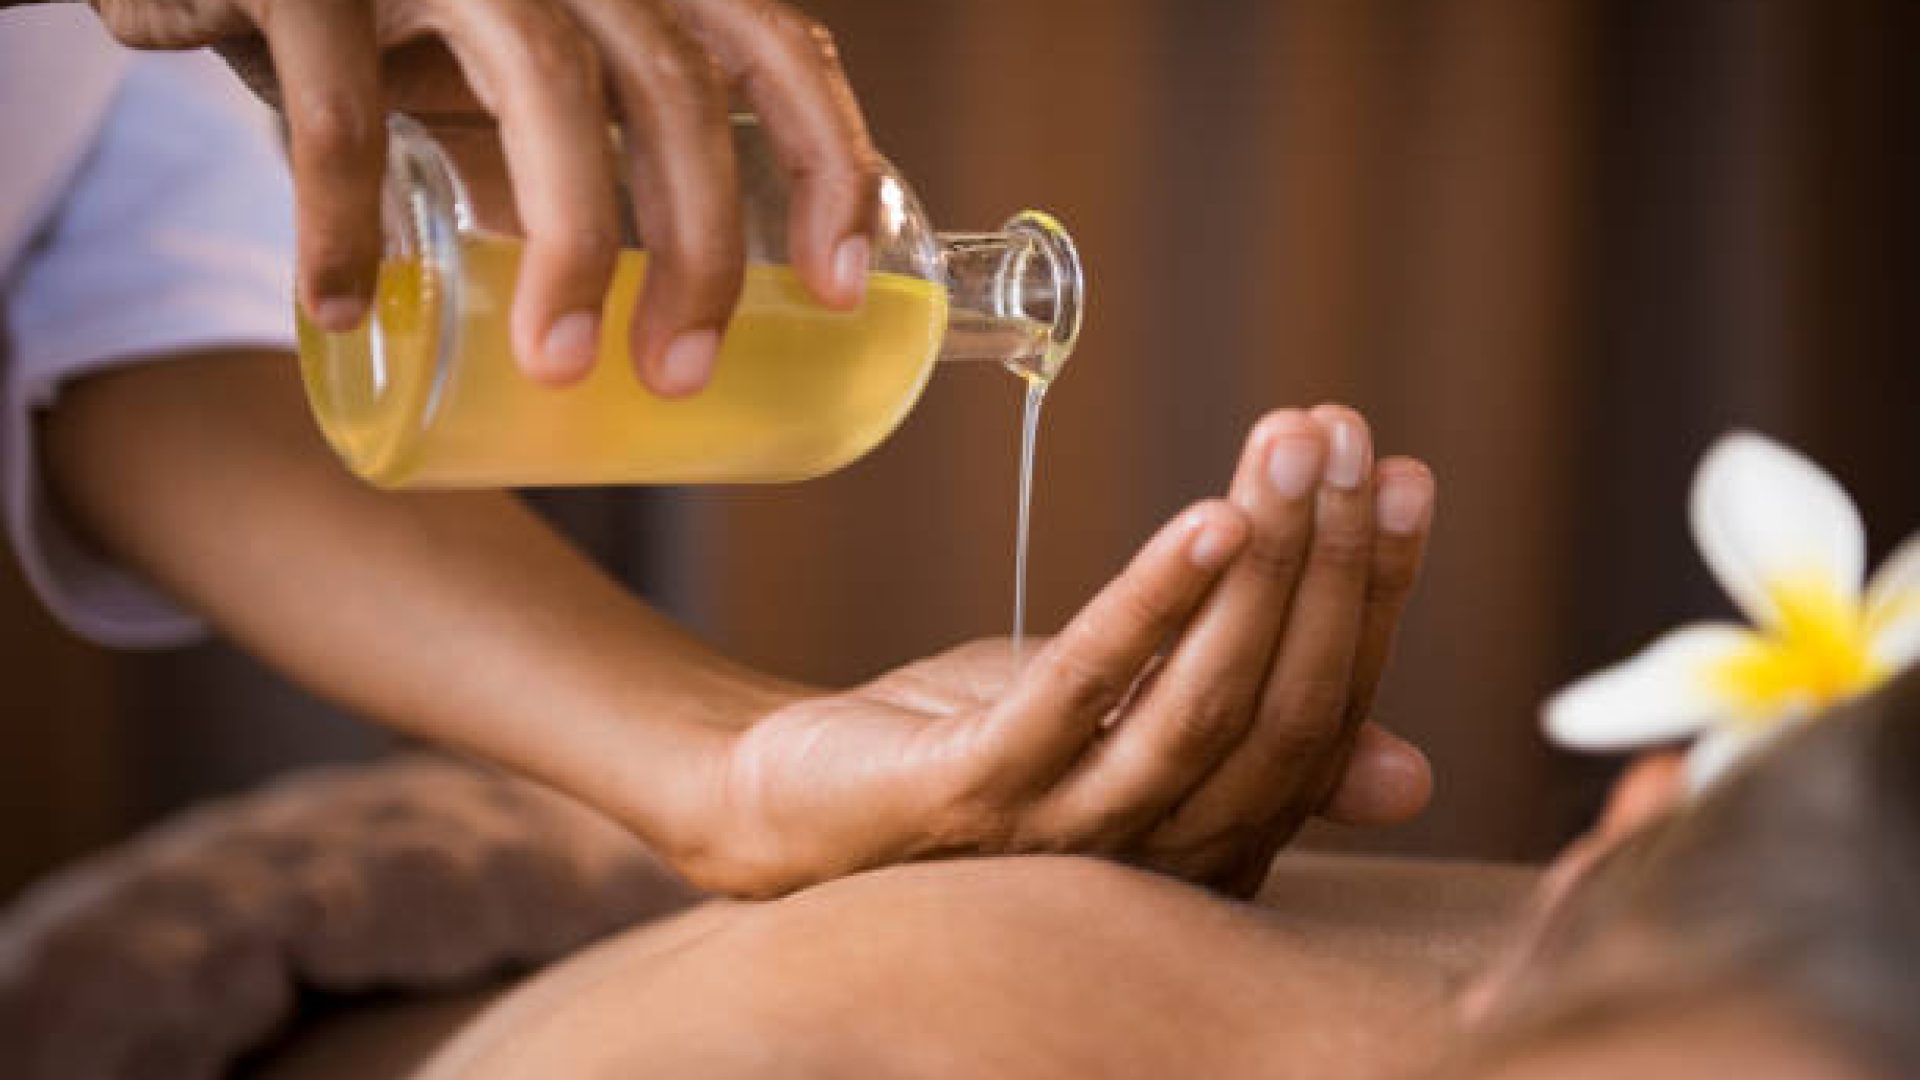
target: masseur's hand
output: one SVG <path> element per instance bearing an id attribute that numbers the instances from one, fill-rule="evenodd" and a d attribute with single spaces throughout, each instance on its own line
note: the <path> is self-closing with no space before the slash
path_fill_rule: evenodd
<path id="1" fill-rule="evenodd" d="M 379 192 L 386 156 L 385 112 L 392 107 L 431 116 L 492 115 L 499 123 L 527 245 L 512 320 L 514 350 L 530 376 L 561 384 L 584 376 L 596 358 L 601 310 L 621 238 L 614 169 L 625 168 L 652 261 L 631 345 L 642 379 L 665 396 L 691 393 L 705 384 L 744 274 L 743 233 L 728 114 L 729 83 L 757 109 L 792 182 L 792 263 L 817 297 L 831 306 L 854 307 L 865 289 L 877 169 L 862 117 L 825 30 L 778 0 L 94 0 L 109 29 L 129 46 L 171 48 L 219 44 L 246 74 L 246 56 L 263 42 L 279 86 L 259 88 L 279 100 L 287 119 L 298 203 L 300 299 L 318 326 L 346 331 L 368 311 L 381 249 Z M 626 129 L 627 162 L 615 164 L 606 132 L 613 118 Z"/>
<path id="2" fill-rule="evenodd" d="M 713 777 L 688 786 L 712 796 L 686 816 L 701 825 L 668 856 L 698 884 L 721 891 L 762 895 L 886 863 L 951 854 L 1069 851 L 1107 854 L 1230 888 L 1251 853 L 1297 825 L 1296 807 L 1360 824 L 1392 820 L 1417 812 L 1427 795 L 1426 764 L 1415 749 L 1359 721 L 1379 666 L 1424 533 L 1432 485 L 1421 467 L 1404 461 L 1382 467 L 1381 488 L 1421 509 L 1404 535 L 1375 547 L 1370 507 L 1357 537 L 1338 519 L 1328 539 L 1316 540 L 1313 519 L 1328 441 L 1319 419 L 1282 412 L 1256 429 L 1230 500 L 1201 504 L 1177 519 L 1016 676 L 1005 643 L 978 643 L 902 669 L 850 693 L 798 700 L 741 731 L 715 760 Z M 1360 426 L 1361 492 L 1374 487 Z M 1239 790 L 1254 767 L 1263 771 L 1257 793 Z M 1374 563 L 1387 567 L 1368 602 Z M 1355 659 L 1364 624 L 1367 657 Z M 1351 575 L 1358 592 L 1337 588 Z"/>

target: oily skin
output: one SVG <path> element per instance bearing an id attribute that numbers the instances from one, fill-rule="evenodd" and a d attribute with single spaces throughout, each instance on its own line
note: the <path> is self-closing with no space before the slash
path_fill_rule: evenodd
<path id="1" fill-rule="evenodd" d="M 1863 1076 L 1822 1037 L 1764 1001 L 1711 998 L 1515 1044 L 1481 1045 L 1457 1007 L 1462 990 L 1514 945 L 1511 931 L 1540 885 L 1537 872 L 1511 867 L 1291 854 L 1280 857 L 1257 905 L 1232 904 L 1168 880 L 1093 861 L 1053 857 L 985 860 L 897 868 L 843 880 L 769 905 L 714 905 L 598 944 L 488 1003 L 472 997 L 386 1008 L 315 1033 L 270 1063 L 268 1080 L 340 1074 L 502 1080 L 560 1075 L 747 1077 L 1162 1077 L 1502 1079 L 1748 1075 L 1758 1080 L 1838 1080 Z"/>
<path id="2" fill-rule="evenodd" d="M 1205 828 L 1163 839 L 1166 811 L 1241 754 L 1245 734 L 1276 723 L 1297 730 L 1301 759 L 1274 781 L 1327 817 L 1355 824 L 1401 821 L 1425 804 L 1430 784 L 1424 757 L 1375 725 L 1350 726 L 1375 674 L 1337 655 L 1319 675 L 1285 674 L 1350 687 L 1289 715 L 1255 710 L 1291 635 L 1265 607 L 1296 613 L 1321 576 L 1352 578 L 1351 562 L 1317 559 L 1311 495 L 1273 483 L 1273 464 L 1284 447 L 1321 462 L 1326 441 L 1319 413 L 1279 412 L 1255 430 L 1229 498 L 1203 501 L 1174 520 L 1013 679 L 1003 642 L 970 645 L 841 692 L 798 686 L 744 668 L 698 644 L 611 580 L 505 492 L 375 492 L 344 471 L 312 428 L 290 357 L 230 355 L 174 359 L 86 379 L 68 388 L 41 428 L 52 490 L 91 542 L 163 586 L 284 672 L 356 712 L 548 782 L 620 820 L 691 881 L 717 894 L 769 896 L 858 870 L 936 855 L 1057 851 L 1096 852 L 1227 886 L 1244 853 L 1282 842 L 1298 821 L 1273 816 L 1265 799 L 1211 805 Z M 1415 508 L 1374 550 L 1374 591 L 1405 591 L 1429 524 L 1432 481 L 1416 462 L 1384 462 L 1372 472 L 1381 508 L 1397 496 Z M 1355 623 L 1341 650 L 1383 650 L 1393 631 L 1390 603 Z M 1140 684 L 1162 650 L 1172 657 L 1158 678 Z M 1203 692 L 1212 683 L 1240 688 L 1231 696 Z"/>
<path id="3" fill-rule="evenodd" d="M 988 860 L 894 869 L 844 880 L 767 906 L 710 907 L 663 926 L 630 931 L 540 975 L 464 1027 L 421 1075 L 505 1080 L 567 1072 L 718 1077 L 867 1075 L 901 1077 L 1202 1076 L 1288 1078 L 1688 1076 L 1731 1075 L 1827 1080 L 1862 1075 L 1822 1036 L 1764 1000 L 1708 995 L 1512 1042 L 1500 1033 L 1513 968 L 1534 953 L 1531 924 L 1605 844 L 1662 811 L 1677 790 L 1677 758 L 1644 761 L 1623 780 L 1601 825 L 1546 874 L 1512 868 L 1288 854 L 1276 861 L 1257 906 L 1229 903 L 1167 880 L 1079 859 Z M 1551 962 L 1528 978 L 1521 1011 L 1555 993 Z"/>
<path id="4" fill-rule="evenodd" d="M 900 868 L 838 882 L 768 906 L 705 908 L 675 922 L 615 938 L 543 974 L 467 1027 L 420 1076 L 490 1080 L 567 1074 L 745 1076 L 1062 1076 L 1373 1077 L 1411 1075 L 1440 1058 L 1455 1036 L 1452 997 L 1502 939 L 1501 930 L 1523 901 L 1533 875 L 1511 869 L 1288 855 L 1279 860 L 1260 906 L 1230 903 L 1166 879 L 1082 859 L 985 860 Z"/>

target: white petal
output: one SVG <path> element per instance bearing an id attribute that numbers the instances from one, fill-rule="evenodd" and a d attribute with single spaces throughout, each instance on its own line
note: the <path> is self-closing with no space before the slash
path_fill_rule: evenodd
<path id="1" fill-rule="evenodd" d="M 1723 725 L 1701 736 L 1688 753 L 1686 760 L 1686 776 L 1689 790 L 1696 794 L 1703 791 L 1724 776 L 1750 753 L 1760 748 L 1786 724 L 1757 727 Z"/>
<path id="2" fill-rule="evenodd" d="M 1920 657 L 1920 535 L 1915 535 L 1904 542 L 1875 573 L 1868 588 L 1866 603 L 1867 626 L 1872 631 L 1874 658 L 1895 672 Z"/>
<path id="3" fill-rule="evenodd" d="M 1864 571 L 1865 549 L 1864 528 L 1855 505 L 1838 483 L 1815 463 L 1775 441 L 1749 432 L 1724 436 L 1704 457 L 1694 483 L 1691 504 L 1692 528 L 1704 558 L 1734 601 L 1760 626 L 1778 626 L 1781 619 L 1770 591 L 1784 585 L 1832 590 L 1847 601 L 1858 600 Z"/>
<path id="4" fill-rule="evenodd" d="M 1824 714 L 1819 709 L 1806 709 L 1785 715 L 1773 722 L 1760 725 L 1723 725 L 1701 736 L 1688 753 L 1686 765 L 1689 788 L 1696 794 L 1719 780 L 1753 756 L 1766 751 L 1769 746 L 1811 719 Z"/>
<path id="5" fill-rule="evenodd" d="M 1673 741 L 1694 734 L 1730 712 L 1730 705 L 1710 677 L 1713 668 L 1759 643 L 1756 635 L 1744 628 L 1721 624 L 1704 624 L 1674 630 L 1631 659 L 1575 684 L 1549 700 L 1542 713 L 1546 734 L 1559 745 L 1573 749 L 1616 750 Z"/>

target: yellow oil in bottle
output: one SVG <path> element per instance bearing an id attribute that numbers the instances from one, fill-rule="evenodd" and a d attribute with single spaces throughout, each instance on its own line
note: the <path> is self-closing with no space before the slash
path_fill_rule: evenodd
<path id="1" fill-rule="evenodd" d="M 508 313 L 521 255 L 520 241 L 496 236 L 462 236 L 458 298 L 434 294 L 441 286 L 419 260 L 390 260 L 381 269 L 374 311 L 381 333 L 328 334 L 300 322 L 302 365 L 311 406 L 328 438 L 357 474 L 380 486 L 478 487 L 558 484 L 773 482 L 815 477 L 854 461 L 889 435 L 911 409 L 928 378 L 948 322 L 947 293 L 938 284 L 900 275 L 874 274 L 860 310 L 836 313 L 815 303 L 789 267 L 752 265 L 708 389 L 686 400 L 659 399 L 639 382 L 628 356 L 628 330 L 646 270 L 645 252 L 623 251 L 605 306 L 599 364 L 584 381 L 561 389 L 538 385 L 518 372 L 508 338 Z M 455 343 L 443 372 L 440 367 L 443 307 L 457 312 Z"/>

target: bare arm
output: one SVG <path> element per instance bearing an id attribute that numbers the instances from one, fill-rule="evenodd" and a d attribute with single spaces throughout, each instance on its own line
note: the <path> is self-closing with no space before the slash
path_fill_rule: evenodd
<path id="1" fill-rule="evenodd" d="M 82 380 L 63 396 L 42 430 L 55 494 L 95 543 L 203 612 L 224 632 L 327 697 L 405 731 L 475 753 L 551 783 L 619 819 L 701 887 L 762 896 L 878 865 L 938 855 L 1062 849 L 1138 858 L 1199 878 L 1192 866 L 1158 862 L 1147 839 L 1158 812 L 1235 755 L 1218 745 L 1162 737 L 1189 728 L 1199 702 L 1166 677 L 1121 701 L 1169 639 L 1200 680 L 1258 686 L 1267 675 L 1266 627 L 1208 620 L 1209 601 L 1271 591 L 1265 574 L 1225 576 L 1254 537 L 1306 529 L 1306 502 L 1260 497 L 1261 470 L 1244 468 L 1235 499 L 1205 501 L 1173 521 L 1016 677 L 991 646 L 959 649 L 847 692 L 820 692 L 779 682 L 739 666 L 692 641 L 597 570 L 508 495 L 375 492 L 346 474 L 312 428 L 290 357 L 247 354 L 182 358 Z M 1424 764 L 1412 749 L 1373 728 L 1349 762 L 1331 810 L 1417 809 L 1426 792 Z M 1251 437 L 1248 461 L 1263 460 L 1271 423 Z M 1289 721 L 1304 730 L 1325 725 L 1324 712 L 1303 711 Z M 1321 770 L 1280 785 L 1312 792 Z M 1117 708 L 1119 737 L 1102 737 Z M 1294 675 L 1323 682 L 1330 670 Z"/>
<path id="2" fill-rule="evenodd" d="M 339 467 L 304 411 L 294 362 L 285 356 L 229 355 L 178 359 L 87 379 L 65 393 L 42 433 L 54 487 L 72 515 L 103 548 L 144 572 L 280 669 L 341 704 L 424 738 L 481 753 L 618 812 L 649 839 L 671 845 L 717 727 L 737 727 L 801 692 L 738 666 L 695 642 L 639 603 L 507 493 L 390 493 L 369 489 Z"/>

